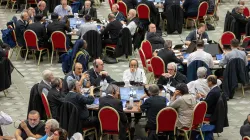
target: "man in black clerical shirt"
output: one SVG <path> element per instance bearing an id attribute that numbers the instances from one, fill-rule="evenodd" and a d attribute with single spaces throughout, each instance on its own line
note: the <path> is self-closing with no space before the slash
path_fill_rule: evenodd
<path id="1" fill-rule="evenodd" d="M 84 5 L 81 11 L 80 10 L 80 14 L 86 15 L 90 15 L 91 16 L 93 20 L 97 19 L 97 12 L 95 8 L 91 7 L 91 1 L 85 1 Z"/>

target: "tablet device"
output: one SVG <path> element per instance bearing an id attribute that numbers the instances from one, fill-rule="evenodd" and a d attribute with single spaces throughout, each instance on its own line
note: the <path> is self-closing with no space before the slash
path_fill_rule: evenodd
<path id="1" fill-rule="evenodd" d="M 95 98 L 93 105 L 94 104 L 99 105 L 99 98 Z"/>
<path id="2" fill-rule="evenodd" d="M 217 54 L 216 56 L 216 60 L 222 60 L 223 56 L 222 54 Z"/>
<path id="3" fill-rule="evenodd" d="M 133 97 L 134 101 L 139 101 L 140 99 L 144 94 L 144 87 L 142 86 L 138 86 L 140 87 L 120 87 L 120 94 L 121 100 L 125 100 L 128 101 L 130 97 L 131 94 L 133 94 Z"/>

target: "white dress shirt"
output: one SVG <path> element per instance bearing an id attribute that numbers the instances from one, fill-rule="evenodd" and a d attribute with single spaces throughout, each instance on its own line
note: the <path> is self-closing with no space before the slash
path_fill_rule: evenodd
<path id="1" fill-rule="evenodd" d="M 136 30 L 137 26 L 135 22 L 133 21 L 132 21 L 127 25 L 123 24 L 123 28 L 127 27 L 130 31 L 132 36 L 133 36 Z"/>
<path id="2" fill-rule="evenodd" d="M 214 66 L 213 59 L 212 55 L 204 51 L 202 50 L 204 49 L 196 49 L 198 50 L 194 52 L 189 55 L 187 59 L 187 66 L 192 62 L 196 60 L 200 60 L 204 62 L 208 65 L 209 68 L 213 68 Z"/>
<path id="3" fill-rule="evenodd" d="M 189 91 L 189 93 L 193 93 L 196 94 L 196 88 L 199 93 L 203 93 L 203 94 L 207 95 L 210 90 L 210 88 L 209 88 L 207 83 L 207 79 L 201 78 L 198 79 L 194 81 L 192 81 L 187 84 Z M 220 86 L 222 82 L 220 81 L 222 80 L 217 79 L 217 85 L 215 86 Z"/>
<path id="4" fill-rule="evenodd" d="M 145 85 L 147 80 L 146 78 L 144 70 L 140 68 L 136 68 L 138 69 L 134 72 L 131 72 L 130 69 L 125 70 L 123 74 L 123 80 L 125 83 L 131 81 L 139 82 L 143 82 Z"/>

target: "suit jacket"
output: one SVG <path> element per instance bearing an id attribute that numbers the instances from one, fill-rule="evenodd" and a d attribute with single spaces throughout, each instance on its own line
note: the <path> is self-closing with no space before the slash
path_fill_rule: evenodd
<path id="1" fill-rule="evenodd" d="M 236 13 L 232 13 L 232 15 L 236 20 L 237 23 L 238 21 L 238 27 L 237 28 L 239 29 L 239 33 L 236 33 L 236 38 L 240 40 L 241 35 L 240 37 L 241 32 L 242 33 L 245 33 L 245 29 L 246 25 L 250 20 L 247 18 L 242 14 Z"/>
<path id="2" fill-rule="evenodd" d="M 164 47 L 164 44 L 165 42 L 161 35 L 159 35 L 159 33 L 148 32 L 147 35 L 147 40 L 151 43 L 152 47 L 152 51 L 155 51 L 156 49 L 160 49 Z"/>
<path id="3" fill-rule="evenodd" d="M 173 51 L 166 48 L 160 50 L 159 51 L 157 55 L 164 61 L 165 65 L 165 71 L 167 71 L 167 64 L 171 62 L 180 63 L 182 63 L 182 60 L 177 58 L 175 55 L 175 53 Z"/>
<path id="4" fill-rule="evenodd" d="M 130 9 L 136 9 L 136 7 L 138 4 L 137 0 L 124 0 L 122 1 L 126 4 L 128 12 Z"/>
<path id="5" fill-rule="evenodd" d="M 52 119 L 53 118 L 59 119 L 60 112 L 58 111 L 60 111 L 60 107 L 63 103 L 65 96 L 59 92 L 56 88 L 52 88 L 49 92 L 47 97 L 50 107 L 52 115 Z"/>
<path id="6" fill-rule="evenodd" d="M 88 11 L 85 11 L 85 7 L 84 7 L 80 10 L 80 14 L 87 15 L 85 14 L 89 14 L 92 18 L 93 19 L 97 19 L 97 13 L 96 8 L 91 7 Z"/>
<path id="7" fill-rule="evenodd" d="M 51 86 L 47 85 L 43 80 L 39 83 L 38 87 L 38 91 L 40 95 L 41 94 L 43 89 L 44 88 L 48 90 L 48 92 L 51 88 Z"/>
<path id="8" fill-rule="evenodd" d="M 104 34 L 109 34 L 111 38 L 111 39 L 113 42 L 117 42 L 119 38 L 119 34 L 122 28 L 122 25 L 120 21 L 116 20 L 115 20 L 111 22 L 110 22 L 105 29 L 101 32 L 101 36 L 106 35 Z"/>
<path id="9" fill-rule="evenodd" d="M 19 19 L 16 23 L 16 27 L 15 30 L 17 41 L 19 45 L 25 47 L 26 46 L 23 34 L 26 29 L 28 25 L 28 23 L 23 21 L 24 20 Z"/>
<path id="10" fill-rule="evenodd" d="M 186 41 L 190 41 L 197 40 L 196 34 L 197 36 L 197 30 L 196 29 L 192 31 L 191 31 L 186 38 Z M 205 39 L 209 40 L 209 39 L 208 35 L 205 31 L 202 35 L 201 33 L 201 39 L 207 38 Z"/>
<path id="11" fill-rule="evenodd" d="M 205 99 L 205 100 L 207 104 L 207 114 L 213 114 L 217 104 L 218 100 L 220 96 L 220 91 L 221 91 L 219 87 L 217 86 L 212 89 L 210 91 L 207 95 Z"/>
<path id="12" fill-rule="evenodd" d="M 123 108 L 121 100 L 113 98 L 115 97 L 109 95 L 99 98 L 99 109 L 100 109 L 106 106 L 109 106 L 115 109 L 119 114 L 120 118 L 120 122 L 125 125 L 127 122 L 127 117 L 123 110 Z"/>
<path id="13" fill-rule="evenodd" d="M 70 26 L 68 26 L 64 23 L 62 21 L 54 20 L 52 23 L 48 24 L 47 29 L 47 34 L 50 39 L 52 33 L 55 31 L 60 31 L 64 33 L 66 36 L 66 32 L 65 31 L 71 32 L 71 28 L 68 27 Z"/>
<path id="14" fill-rule="evenodd" d="M 86 105 L 89 104 L 89 105 L 93 103 L 94 101 L 94 97 L 90 96 L 86 97 L 83 95 L 79 93 L 77 93 L 70 91 L 65 97 L 65 101 L 68 102 L 70 102 L 76 106 L 78 110 L 79 116 L 81 120 L 86 120 L 89 116 L 89 112 Z"/>
<path id="15" fill-rule="evenodd" d="M 186 13 L 190 13 L 197 12 L 198 14 L 199 0 L 187 0 L 185 2 L 184 0 L 183 6 L 183 10 L 184 8 Z"/>
<path id="16" fill-rule="evenodd" d="M 36 22 L 31 24 L 26 28 L 29 29 L 35 32 L 39 41 L 38 42 L 39 45 L 42 46 L 43 46 L 47 43 L 48 39 L 46 32 L 46 29 L 44 25 L 42 24 L 40 23 L 42 22 Z"/>
<path id="17" fill-rule="evenodd" d="M 47 9 L 45 7 L 44 11 L 41 11 L 40 8 L 39 10 L 37 6 L 35 9 L 36 16 L 38 14 L 42 14 L 44 18 L 45 17 L 48 17 L 47 13 Z"/>
<path id="18" fill-rule="evenodd" d="M 100 85 L 100 81 L 102 80 L 102 76 L 101 76 L 97 73 L 95 72 L 93 68 L 92 67 L 89 71 L 88 69 L 88 73 L 90 78 L 91 85 L 98 86 Z M 113 80 L 109 75 L 105 77 L 107 78 L 106 79 L 108 83 L 115 82 L 115 80 Z"/>
<path id="19" fill-rule="evenodd" d="M 175 77 L 166 78 L 163 76 L 160 77 L 157 83 L 158 84 L 165 85 L 169 84 L 167 83 L 170 82 L 170 86 L 176 87 L 175 86 L 180 83 L 185 83 L 186 85 L 188 81 L 186 77 L 186 76 L 177 71 L 177 72 L 175 76 Z"/>

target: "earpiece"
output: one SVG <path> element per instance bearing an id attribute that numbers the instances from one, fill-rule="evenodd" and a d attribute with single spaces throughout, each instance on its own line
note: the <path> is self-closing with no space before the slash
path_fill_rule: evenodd
<path id="1" fill-rule="evenodd" d="M 136 61 L 137 64 L 135 65 L 137 65 L 136 68 L 140 67 L 139 66 L 139 64 L 137 60 L 138 59 L 130 59 L 129 64 L 129 68 L 130 66 L 131 61 L 134 61 L 132 60 Z"/>

